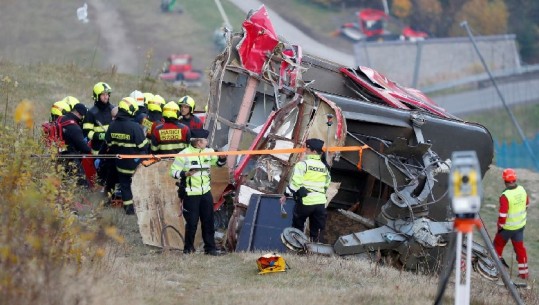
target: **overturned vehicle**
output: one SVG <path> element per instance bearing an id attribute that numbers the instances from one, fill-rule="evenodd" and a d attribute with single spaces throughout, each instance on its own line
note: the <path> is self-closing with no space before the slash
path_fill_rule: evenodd
<path id="1" fill-rule="evenodd" d="M 302 52 L 301 46 L 290 44 L 277 36 L 263 7 L 249 15 L 243 26 L 243 32 L 230 35 L 228 46 L 215 60 L 210 74 L 210 93 L 205 127 L 210 131 L 210 145 L 220 151 L 239 152 L 228 156 L 228 172 L 221 175 L 219 188 L 212 187 L 219 226 L 223 229 L 223 244 L 229 251 L 246 250 L 291 249 L 344 256 L 376 252 L 389 257 L 409 270 L 431 271 L 438 264 L 452 230 L 450 199 L 447 193 L 450 158 L 453 151 L 472 150 L 477 153 L 482 176 L 486 172 L 493 158 L 493 142 L 490 134 L 483 126 L 463 121 L 446 112 L 418 90 L 402 87 L 374 70 L 366 67 L 350 68 Z M 287 201 L 285 211 L 281 211 L 278 199 L 288 183 L 294 164 L 300 160 L 305 140 L 312 137 L 324 139 L 332 181 L 328 196 L 328 223 L 323 234 L 323 243 L 304 240 L 289 229 L 294 200 Z M 482 249 L 474 249 L 480 264 L 488 274 L 493 264 Z"/>

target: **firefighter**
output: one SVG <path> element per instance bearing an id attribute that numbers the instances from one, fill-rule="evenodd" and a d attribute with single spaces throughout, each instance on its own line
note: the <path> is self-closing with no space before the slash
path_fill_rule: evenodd
<path id="1" fill-rule="evenodd" d="M 528 279 L 527 253 L 524 244 L 524 229 L 526 224 L 527 210 L 529 203 L 529 198 L 525 190 L 522 186 L 517 184 L 517 176 L 514 169 L 508 168 L 501 173 L 506 187 L 499 199 L 500 206 L 499 209 L 499 215 L 497 223 L 497 233 L 493 241 L 494 247 L 501 261 L 507 266 L 502 256 L 504 248 L 509 239 L 511 239 L 518 264 L 518 276 L 522 279 Z"/>
<path id="2" fill-rule="evenodd" d="M 83 132 L 81 126 L 83 120 L 88 111 L 85 105 L 79 103 L 74 106 L 74 109 L 58 119 L 58 121 L 61 125 L 63 130 L 63 139 L 66 146 L 66 150 L 62 152 L 62 155 L 70 155 L 91 154 L 91 150 L 84 138 Z M 83 170 L 81 160 L 77 158 L 72 159 L 64 159 L 63 163 L 65 166 L 66 172 L 75 174 L 78 178 L 77 185 L 86 185 L 86 180 L 83 174 Z"/>
<path id="3" fill-rule="evenodd" d="M 293 215 L 292 226 L 304 232 L 305 221 L 308 217 L 309 221 L 309 233 L 312 241 L 321 242 L 322 233 L 325 228 L 327 215 L 326 208 L 327 199 L 326 192 L 330 183 L 330 175 L 327 166 L 322 159 L 322 149 L 325 141 L 314 138 L 306 140 L 306 152 L 305 159 L 295 164 L 289 185 L 285 191 L 285 195 L 281 197 L 280 201 L 283 205 L 286 200 L 286 196 L 293 196 L 296 203 Z"/>
<path id="4" fill-rule="evenodd" d="M 188 154 L 204 152 L 213 152 L 214 150 L 206 147 L 208 143 L 207 139 L 209 132 L 204 129 L 193 129 L 191 133 L 190 145 L 181 152 L 175 159 L 170 169 L 170 175 L 176 179 L 180 179 L 179 188 L 178 193 L 183 205 L 183 215 L 186 221 L 185 228 L 185 239 L 183 253 L 187 254 L 195 252 L 194 241 L 198 222 L 200 217 L 204 247 L 204 253 L 210 255 L 219 255 L 216 249 L 214 237 L 215 228 L 214 223 L 213 198 L 210 189 L 210 168 L 212 165 L 223 166 L 226 162 L 226 157 L 208 156 L 187 156 L 183 157 L 182 154 Z"/>
<path id="5" fill-rule="evenodd" d="M 135 121 L 141 125 L 145 130 L 146 133 L 147 128 L 145 128 L 144 122 L 147 121 L 148 112 L 146 107 L 144 94 L 141 91 L 135 90 L 130 93 L 129 97 L 133 98 L 136 102 L 138 107 L 138 109 L 135 115 Z"/>
<path id="6" fill-rule="evenodd" d="M 66 149 L 65 154 L 90 154 L 91 150 L 84 138 L 83 132 L 81 126 L 83 120 L 88 111 L 85 105 L 79 103 L 74 106 L 73 110 L 69 112 L 65 115 L 59 118 L 59 122 L 64 123 L 71 120 L 76 124 L 65 124 L 63 128 L 63 138 L 66 145 Z"/>
<path id="7" fill-rule="evenodd" d="M 93 154 L 97 155 L 104 141 L 105 133 L 112 120 L 111 111 L 114 106 L 109 103 L 110 95 L 112 91 L 111 87 L 107 83 L 99 82 L 93 86 L 93 95 L 94 105 L 88 112 L 83 123 L 83 130 L 85 135 L 91 142 L 92 155 Z"/>
<path id="8" fill-rule="evenodd" d="M 135 100 L 130 97 L 125 97 L 118 103 L 118 113 L 115 119 L 111 124 L 106 133 L 105 138 L 106 143 L 111 154 L 129 155 L 146 153 L 148 142 L 144 134 L 142 129 L 133 119 L 138 108 Z M 131 188 L 132 177 L 138 164 L 137 159 L 127 158 L 115 159 L 115 164 L 118 176 L 118 181 L 120 185 L 124 209 L 127 215 L 132 215 L 135 213 Z"/>
<path id="9" fill-rule="evenodd" d="M 181 113 L 182 117 L 180 120 L 181 123 L 188 126 L 190 130 L 199 129 L 203 129 L 203 123 L 200 118 L 199 118 L 193 114 L 195 107 L 195 102 L 193 98 L 189 96 L 185 96 L 179 99 L 178 103 L 181 108 Z"/>
<path id="10" fill-rule="evenodd" d="M 153 123 L 162 121 L 162 109 L 165 104 L 166 103 L 164 98 L 159 95 L 154 95 L 152 99 L 148 101 L 147 107 L 148 109 L 148 119 Z"/>
<path id="11" fill-rule="evenodd" d="M 62 100 L 65 102 L 69 105 L 71 110 L 73 110 L 75 105 L 79 104 L 81 102 L 78 99 L 72 96 L 67 96 Z"/>
<path id="12" fill-rule="evenodd" d="M 180 152 L 187 146 L 191 137 L 189 128 L 185 125 L 181 124 L 178 120 L 180 109 L 176 102 L 168 102 L 163 109 L 163 114 L 164 122 L 158 123 L 153 129 L 150 137 L 151 143 L 151 150 L 153 154 L 175 154 Z"/>
<path id="13" fill-rule="evenodd" d="M 51 113 L 50 122 L 52 122 L 56 121 L 59 117 L 64 115 L 71 111 L 71 107 L 63 100 L 62 100 L 55 102 L 51 107 Z"/>

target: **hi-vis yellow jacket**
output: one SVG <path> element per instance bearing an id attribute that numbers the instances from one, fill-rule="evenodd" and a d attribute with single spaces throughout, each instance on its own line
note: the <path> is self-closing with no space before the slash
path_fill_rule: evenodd
<path id="1" fill-rule="evenodd" d="M 202 195 L 210 191 L 211 188 L 210 183 L 210 168 L 212 165 L 223 166 L 227 160 L 219 160 L 217 156 L 181 156 L 182 154 L 186 154 L 206 152 L 214 152 L 214 150 L 210 148 L 200 149 L 189 145 L 189 146 L 179 153 L 179 154 L 175 159 L 170 169 L 170 175 L 176 179 L 185 178 L 185 189 L 187 196 Z M 194 170 L 193 176 L 185 176 L 185 173 Z"/>
<path id="2" fill-rule="evenodd" d="M 288 193 L 292 193 L 298 191 L 298 189 L 302 187 L 306 188 L 308 192 L 307 196 L 303 197 L 302 200 L 304 205 L 326 204 L 327 201 L 326 192 L 331 181 L 329 172 L 326 166 L 321 160 L 321 155 L 307 155 L 305 160 L 297 163 L 294 167 L 293 174 L 290 180 L 287 191 Z"/>

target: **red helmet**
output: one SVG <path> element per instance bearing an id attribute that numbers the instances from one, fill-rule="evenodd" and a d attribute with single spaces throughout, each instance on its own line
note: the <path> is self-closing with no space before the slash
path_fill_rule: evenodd
<path id="1" fill-rule="evenodd" d="M 510 168 L 506 168 L 508 169 L 503 170 L 502 175 L 503 180 L 506 182 L 511 183 L 516 181 L 517 180 L 517 176 L 515 170 Z"/>

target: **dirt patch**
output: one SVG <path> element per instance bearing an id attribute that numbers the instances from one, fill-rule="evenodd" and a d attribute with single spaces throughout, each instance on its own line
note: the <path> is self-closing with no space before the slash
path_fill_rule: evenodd
<path id="1" fill-rule="evenodd" d="M 88 2 L 92 9 L 91 14 L 93 21 L 99 28 L 100 38 L 101 36 L 100 42 L 105 44 L 106 46 L 108 62 L 112 65 L 117 66 L 118 71 L 124 73 L 135 74 L 137 71 L 138 64 L 134 50 L 134 46 L 129 41 L 127 37 L 127 32 L 121 17 L 115 7 L 102 0 L 92 0 Z"/>

